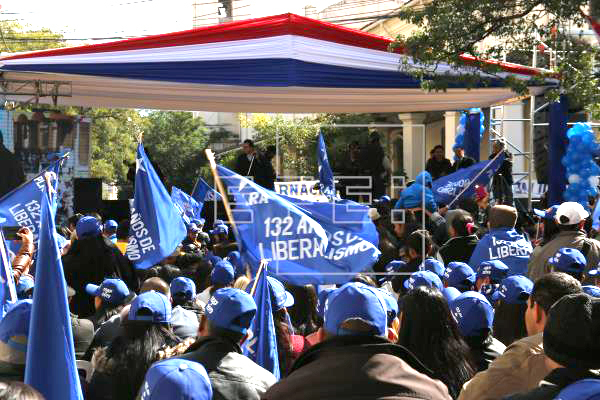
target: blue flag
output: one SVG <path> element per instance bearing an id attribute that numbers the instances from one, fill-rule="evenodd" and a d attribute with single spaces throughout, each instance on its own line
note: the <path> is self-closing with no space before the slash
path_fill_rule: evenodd
<path id="1" fill-rule="evenodd" d="M 471 197 L 475 195 L 475 186 L 480 185 L 487 186 L 494 175 L 504 160 L 506 154 L 502 154 L 493 160 L 483 161 L 475 164 L 470 167 L 461 169 L 449 175 L 439 178 L 433 182 L 432 189 L 435 200 L 437 204 L 449 204 L 456 198 L 467 185 L 469 186 L 456 202 L 461 198 L 467 197 Z M 479 177 L 475 178 L 479 173 Z"/>
<path id="2" fill-rule="evenodd" d="M 325 144 L 322 133 L 320 133 L 318 138 L 317 151 L 318 169 L 321 193 L 327 197 L 331 202 L 336 196 L 335 184 L 332 170 L 330 166 L 327 154 L 327 150 Z"/>
<path id="3" fill-rule="evenodd" d="M 67 285 L 65 281 L 59 249 L 55 239 L 54 211 L 47 194 L 44 189 L 41 201 L 39 243 L 35 286 L 28 341 L 25 374 L 25 383 L 30 385 L 36 389 L 48 400 L 70 400 L 83 399 L 76 363 L 70 315 L 67 297 Z"/>
<path id="4" fill-rule="evenodd" d="M 46 191 L 46 185 L 44 173 L 50 172 L 53 176 L 54 191 L 58 186 L 58 179 L 62 158 L 52 164 L 33 179 L 25 183 L 7 194 L 0 199 L 0 220 L 5 219 L 4 226 L 20 226 L 29 228 L 33 234 L 35 247 L 38 248 L 38 237 L 40 229 L 41 205 L 42 194 Z M 8 244 L 10 248 L 15 253 L 20 249 L 20 242 L 15 241 Z M 53 201 L 52 205 L 54 214 L 56 211 L 57 203 Z"/>
<path id="5" fill-rule="evenodd" d="M 279 381 L 280 377 L 279 359 L 278 356 L 277 341 L 273 318 L 270 291 L 265 268 L 261 274 L 257 277 L 256 288 L 253 297 L 257 306 L 257 310 L 256 315 L 250 327 L 252 335 L 247 341 L 244 347 L 244 354 L 256 363 L 273 374 Z"/>
<path id="6" fill-rule="evenodd" d="M 366 220 L 366 207 L 351 202 L 315 203 L 284 197 L 263 188 L 221 166 L 217 166 L 219 173 L 236 202 L 233 215 L 239 231 L 239 239 L 246 259 L 255 270 L 261 259 L 270 259 L 270 273 L 278 278 L 296 285 L 313 284 L 344 283 L 358 272 L 366 270 L 378 259 L 380 253 L 376 246 L 377 234 L 373 223 Z"/>
<path id="7" fill-rule="evenodd" d="M 145 269 L 157 264 L 172 253 L 185 237 L 187 233 L 186 228 L 177 208 L 174 204 L 147 157 L 141 142 L 138 146 L 136 161 L 135 193 L 131 211 L 130 230 L 130 238 L 127 246 L 126 255 L 135 265 L 139 269 Z"/>
<path id="8" fill-rule="evenodd" d="M 198 203 L 202 204 L 208 201 L 221 201 L 222 199 L 219 193 L 206 183 L 200 176 L 197 181 L 193 191 L 192 196 Z"/>
<path id="9" fill-rule="evenodd" d="M 0 308 L 0 319 L 2 319 L 6 313 L 10 305 L 16 301 L 17 301 L 16 290 L 13 277 L 12 267 L 8 256 L 8 252 L 2 231 L 0 229 Z"/>
<path id="10" fill-rule="evenodd" d="M 201 214 L 204 203 L 199 204 L 196 200 L 186 193 L 177 187 L 173 186 L 171 190 L 171 198 L 174 204 L 179 211 L 186 225 L 189 225 L 192 219 L 197 219 L 201 218 Z"/>

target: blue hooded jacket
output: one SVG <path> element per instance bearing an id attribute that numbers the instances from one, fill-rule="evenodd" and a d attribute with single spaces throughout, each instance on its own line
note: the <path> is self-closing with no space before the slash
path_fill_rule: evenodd
<path id="1" fill-rule="evenodd" d="M 437 205 L 435 202 L 432 190 L 431 191 L 432 178 L 429 172 L 423 171 L 417 175 L 413 184 L 401 192 L 399 200 L 395 204 L 395 209 L 403 209 L 418 208 L 422 206 L 423 178 L 425 181 L 426 186 L 425 189 L 425 204 L 427 209 L 431 212 L 437 211 Z"/>
<path id="2" fill-rule="evenodd" d="M 497 228 L 492 230 L 481 239 L 475 248 L 469 262 L 470 266 L 475 269 L 484 261 L 493 260 L 497 259 L 503 262 L 509 267 L 508 276 L 517 275 L 527 275 L 527 267 L 528 261 L 533 250 L 530 242 L 522 235 L 512 228 Z"/>

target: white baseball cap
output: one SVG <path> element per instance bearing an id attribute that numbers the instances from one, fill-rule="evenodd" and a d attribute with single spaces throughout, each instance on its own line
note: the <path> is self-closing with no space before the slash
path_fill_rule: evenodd
<path id="1" fill-rule="evenodd" d="M 574 202 L 564 202 L 557 208 L 555 220 L 561 225 L 574 225 L 579 223 L 583 220 L 587 218 L 589 214 L 583 207 L 580 203 Z"/>

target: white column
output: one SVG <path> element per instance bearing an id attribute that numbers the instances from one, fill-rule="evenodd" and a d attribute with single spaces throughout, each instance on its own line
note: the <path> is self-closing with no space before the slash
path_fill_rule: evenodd
<path id="1" fill-rule="evenodd" d="M 417 174 L 423 170 L 426 159 L 426 149 L 424 152 L 425 138 L 425 130 L 423 124 L 425 117 L 425 113 L 408 113 L 404 114 L 399 114 L 398 117 L 403 123 L 403 162 L 405 171 L 410 179 L 414 179 Z"/>
<path id="2" fill-rule="evenodd" d="M 518 149 L 523 152 L 528 151 L 526 143 L 530 133 L 525 131 L 526 123 L 522 121 L 504 121 L 502 129 L 503 136 Z M 504 106 L 504 119 L 523 119 L 525 107 L 523 102 L 509 104 Z M 522 172 L 526 170 L 525 158 L 521 156 L 513 156 L 513 172 Z M 511 146 L 507 146 L 507 150 L 514 154 L 516 152 L 515 148 Z"/>
<path id="3" fill-rule="evenodd" d="M 460 118 L 460 113 L 455 111 L 448 111 L 444 113 L 445 121 L 445 130 L 444 141 L 445 157 L 452 161 L 454 158 L 454 153 L 452 147 L 455 141 L 456 131 Z"/>

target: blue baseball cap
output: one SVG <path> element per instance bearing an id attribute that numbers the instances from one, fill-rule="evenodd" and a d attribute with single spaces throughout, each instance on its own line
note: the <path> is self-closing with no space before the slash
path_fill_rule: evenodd
<path id="1" fill-rule="evenodd" d="M 583 292 L 591 296 L 596 298 L 600 298 L 600 288 L 596 286 L 590 285 L 583 285 L 582 288 Z"/>
<path id="2" fill-rule="evenodd" d="M 235 272 L 235 276 L 238 277 L 245 274 L 245 268 L 243 260 L 239 251 L 232 251 L 227 255 L 226 260 L 229 262 L 233 265 Z"/>
<path id="3" fill-rule="evenodd" d="M 271 297 L 271 304 L 274 311 L 281 310 L 279 309 L 290 307 L 294 305 L 294 298 L 292 294 L 286 290 L 284 286 L 280 281 L 273 277 L 267 276 L 268 285 Z M 246 290 L 250 291 L 254 284 L 254 278 L 248 285 Z"/>
<path id="4" fill-rule="evenodd" d="M 210 251 L 206 254 L 205 259 L 206 259 L 210 261 L 212 263 L 213 267 L 217 265 L 216 264 L 223 260 L 222 258 L 216 255 L 215 255 Z"/>
<path id="5" fill-rule="evenodd" d="M 595 269 L 590 269 L 587 273 L 589 276 L 596 277 L 596 276 L 600 277 L 600 267 L 596 267 Z"/>
<path id="6" fill-rule="evenodd" d="M 103 280 L 102 285 L 88 284 L 86 285 L 85 289 L 88 294 L 92 296 L 97 296 L 101 298 L 103 302 L 114 305 L 118 305 L 123 304 L 124 301 L 130 293 L 130 292 L 126 284 L 121 279 L 112 278 Z"/>
<path id="7" fill-rule="evenodd" d="M 221 234 L 225 234 L 227 235 L 229 231 L 229 229 L 226 225 L 222 224 L 220 225 L 218 225 L 212 230 L 210 232 L 211 235 Z"/>
<path id="8" fill-rule="evenodd" d="M 212 389 L 209 377 L 204 367 L 199 363 L 193 361 L 182 359 L 173 358 L 158 362 L 152 365 L 146 373 L 144 382 L 141 387 L 139 396 L 140 400 L 212 400 Z"/>
<path id="9" fill-rule="evenodd" d="M 34 278 L 30 275 L 25 274 L 27 275 L 21 275 L 21 276 L 17 285 L 16 286 L 16 293 L 19 300 L 25 299 L 26 297 L 26 292 L 30 289 L 34 287 Z"/>
<path id="10" fill-rule="evenodd" d="M 112 231 L 117 229 L 118 228 L 118 224 L 115 220 L 109 219 L 104 224 L 104 230 L 107 231 Z"/>
<path id="11" fill-rule="evenodd" d="M 479 336 L 483 330 L 492 328 L 494 315 L 494 309 L 487 299 L 480 293 L 472 291 L 468 291 L 463 293 L 454 300 L 451 305 L 451 311 L 453 316 L 457 322 L 461 334 L 466 337 L 473 336 Z"/>
<path id="12" fill-rule="evenodd" d="M 256 313 L 257 308 L 254 299 L 247 293 L 241 290 L 233 288 L 222 288 L 215 291 L 205 308 L 205 312 L 207 319 L 216 326 L 225 329 L 245 334 L 247 331 Z"/>
<path id="13" fill-rule="evenodd" d="M 477 267 L 476 278 L 478 279 L 480 278 L 489 277 L 492 282 L 499 282 L 507 277 L 509 270 L 508 266 L 503 262 L 499 260 L 487 260 L 489 261 L 484 261 Z"/>
<path id="14" fill-rule="evenodd" d="M 584 379 L 575 382 L 569 385 L 562 390 L 560 392 L 557 397 L 554 398 L 557 400 L 600 400 L 600 379 Z"/>
<path id="15" fill-rule="evenodd" d="M 509 304 L 525 304 L 531 293 L 533 288 L 533 282 L 525 276 L 519 275 L 514 275 L 503 279 L 498 290 L 493 293 L 492 298 L 493 301 L 501 300 Z"/>
<path id="16" fill-rule="evenodd" d="M 0 322 L 0 341 L 4 342 L 10 347 L 23 353 L 25 353 L 27 349 L 27 341 L 30 325 L 30 319 L 32 307 L 32 299 L 26 299 L 24 300 L 20 300 L 10 306 L 7 312 Z M 24 340 L 16 340 L 15 336 L 24 336 Z"/>
<path id="17" fill-rule="evenodd" d="M 391 327 L 393 320 L 398 316 L 399 310 L 398 303 L 396 299 L 388 290 L 384 289 L 378 288 L 386 304 L 386 308 L 388 319 L 387 321 L 388 327 Z"/>
<path id="18" fill-rule="evenodd" d="M 450 262 L 446 267 L 444 274 L 444 278 L 447 278 L 452 270 L 461 265 L 466 264 L 462 262 Z"/>
<path id="19" fill-rule="evenodd" d="M 405 289 L 411 290 L 419 286 L 434 287 L 440 290 L 443 290 L 443 285 L 438 275 L 433 272 L 429 271 L 417 271 L 412 274 L 407 280 L 405 280 L 403 285 Z"/>
<path id="20" fill-rule="evenodd" d="M 198 228 L 203 227 L 205 223 L 205 219 L 203 218 L 198 218 L 200 219 L 194 218 L 196 219 L 191 219 L 191 223 L 195 224 Z"/>
<path id="21" fill-rule="evenodd" d="M 443 263 L 438 260 L 432 258 L 428 258 L 423 261 L 423 262 L 419 267 L 420 272 L 421 271 L 430 271 L 434 273 L 441 279 L 445 276 L 444 275 L 446 269 Z"/>
<path id="22" fill-rule="evenodd" d="M 577 249 L 564 247 L 559 249 L 555 255 L 548 260 L 549 265 L 550 265 L 560 272 L 571 273 L 582 273 L 584 270 L 587 262 L 583 254 Z"/>
<path id="23" fill-rule="evenodd" d="M 225 260 L 219 260 L 213 268 L 211 275 L 211 280 L 212 284 L 219 284 L 226 285 L 230 284 L 234 281 L 235 277 L 235 271 L 233 265 L 229 262 Z"/>
<path id="24" fill-rule="evenodd" d="M 76 233 L 78 238 L 81 239 L 85 237 L 91 237 L 96 236 L 101 234 L 102 230 L 102 226 L 100 222 L 94 217 L 90 216 L 85 216 L 80 218 L 76 225 Z"/>
<path id="25" fill-rule="evenodd" d="M 443 289 L 442 288 L 442 293 L 447 301 L 449 305 L 458 297 L 461 295 L 461 292 L 457 289 L 453 287 L 447 287 Z"/>
<path id="26" fill-rule="evenodd" d="M 382 203 L 390 203 L 391 201 L 391 200 L 390 196 L 386 195 L 384 195 L 380 197 L 379 200 Z"/>
<path id="27" fill-rule="evenodd" d="M 213 228 L 217 227 L 219 225 L 224 225 L 224 221 L 219 219 L 215 219 L 213 224 Z"/>
<path id="28" fill-rule="evenodd" d="M 476 279 L 476 274 L 470 266 L 465 263 L 459 262 L 461 263 L 456 263 L 455 267 L 448 272 L 445 273 L 445 278 L 449 286 L 457 287 L 461 285 L 464 280 L 468 281 L 473 284 L 475 283 Z"/>
<path id="29" fill-rule="evenodd" d="M 559 205 L 555 205 L 545 210 L 534 209 L 534 212 L 538 217 L 549 220 L 554 220 L 556 216 L 556 213 L 558 209 Z"/>
<path id="30" fill-rule="evenodd" d="M 171 319 L 171 304 L 168 298 L 161 293 L 154 291 L 148 291 L 141 294 L 135 298 L 131 304 L 128 316 L 129 321 L 143 321 L 155 323 L 169 323 Z M 146 315 L 149 311 L 150 315 Z"/>
<path id="31" fill-rule="evenodd" d="M 193 280 L 189 278 L 185 277 L 178 277 L 172 280 L 170 285 L 170 289 L 172 296 L 182 293 L 184 294 L 187 300 L 192 300 L 196 295 L 196 286 Z"/>
<path id="32" fill-rule="evenodd" d="M 406 262 L 399 260 L 394 260 L 390 262 L 385 266 L 385 271 L 388 272 L 398 272 L 402 270 L 407 264 Z"/>
<path id="33" fill-rule="evenodd" d="M 328 295 L 327 302 L 327 306 L 325 310 L 324 329 L 331 334 L 336 335 L 355 335 L 366 334 L 346 330 L 342 328 L 342 324 L 349 319 L 360 319 L 373 327 L 373 334 L 380 336 L 385 336 L 387 332 L 387 321 L 388 317 L 387 313 L 386 302 L 378 290 L 374 288 L 361 283 L 348 282 Z"/>
<path id="34" fill-rule="evenodd" d="M 335 290 L 337 290 L 334 288 L 325 288 L 318 292 L 317 307 L 317 313 L 320 317 L 324 318 L 324 313 L 325 307 L 327 300 L 329 294 Z"/>
<path id="35" fill-rule="evenodd" d="M 196 233 L 200 231 L 200 230 L 196 224 L 192 223 L 187 226 L 187 230 L 188 232 L 192 232 Z"/>

